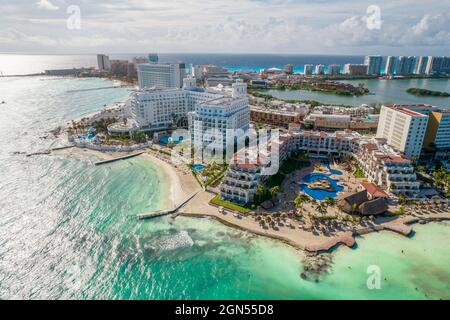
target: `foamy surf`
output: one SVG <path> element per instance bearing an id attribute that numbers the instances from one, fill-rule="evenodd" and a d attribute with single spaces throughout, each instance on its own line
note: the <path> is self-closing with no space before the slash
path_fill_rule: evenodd
<path id="1" fill-rule="evenodd" d="M 187 231 L 181 231 L 176 234 L 168 236 L 163 236 L 155 243 L 151 244 L 151 248 L 157 251 L 171 251 L 176 250 L 181 248 L 192 247 L 194 243 L 193 239 L 189 235 Z"/>

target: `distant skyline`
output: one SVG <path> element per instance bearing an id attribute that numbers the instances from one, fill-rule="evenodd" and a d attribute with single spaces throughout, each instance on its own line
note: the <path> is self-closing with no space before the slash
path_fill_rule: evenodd
<path id="1" fill-rule="evenodd" d="M 0 53 L 110 53 L 160 52 L 165 53 L 259 53 L 361 55 L 373 54 L 388 55 L 450 55 L 450 6 L 445 1 L 429 0 L 379 1 L 319 0 L 314 2 L 301 0 L 230 0 L 226 1 L 206 0 L 154 0 L 150 1 L 122 0 L 97 1 L 81 0 L 1 0 L 0 7 L 2 17 L 0 24 Z M 380 9 L 380 21 L 376 16 L 376 8 Z"/>

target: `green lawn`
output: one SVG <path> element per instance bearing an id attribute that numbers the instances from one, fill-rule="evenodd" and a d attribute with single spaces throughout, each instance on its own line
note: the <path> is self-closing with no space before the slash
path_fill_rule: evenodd
<path id="1" fill-rule="evenodd" d="M 357 167 L 354 173 L 354 177 L 357 178 L 365 178 L 365 177 L 362 171 L 359 167 Z"/>
<path id="2" fill-rule="evenodd" d="M 394 217 L 404 215 L 406 212 L 406 208 L 404 207 L 400 207 L 399 210 L 394 211 L 392 212 L 390 211 L 384 214 L 387 217 Z"/>
<path id="3" fill-rule="evenodd" d="M 215 205 L 219 206 L 242 213 L 247 213 L 251 211 L 249 208 L 243 207 L 233 203 L 227 201 L 221 200 L 219 195 L 215 196 L 210 202 Z"/>

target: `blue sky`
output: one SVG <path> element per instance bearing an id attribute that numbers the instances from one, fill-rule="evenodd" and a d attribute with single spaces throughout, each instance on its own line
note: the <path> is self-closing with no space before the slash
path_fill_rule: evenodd
<path id="1" fill-rule="evenodd" d="M 439 0 L 404 0 L 400 1 L 370 0 L 322 0 L 314 1 L 292 0 L 110 0 L 0 0 L 0 52 L 59 53 L 77 53 L 178 52 L 261 53 L 373 54 L 392 55 L 450 55 L 450 2 Z M 381 22 L 374 28 L 374 11 L 366 12 L 370 6 L 379 8 Z M 80 28 L 74 27 L 79 20 L 73 11 L 66 12 L 75 5 L 80 9 Z M 71 19 L 68 28 L 67 21 Z"/>

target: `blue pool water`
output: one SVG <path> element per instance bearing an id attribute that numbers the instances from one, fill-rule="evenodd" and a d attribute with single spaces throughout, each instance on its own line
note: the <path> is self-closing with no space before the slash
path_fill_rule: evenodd
<path id="1" fill-rule="evenodd" d="M 332 169 L 329 163 L 327 162 L 323 162 L 323 163 L 325 166 L 329 171 L 331 175 L 339 175 L 337 176 L 343 175 L 343 172 L 341 171 Z"/>
<path id="2" fill-rule="evenodd" d="M 91 142 L 95 140 L 96 139 L 96 135 L 92 134 L 88 134 L 88 135 L 83 136 L 82 135 L 81 140 L 88 142 Z"/>
<path id="3" fill-rule="evenodd" d="M 342 176 L 344 173 L 342 171 L 331 169 L 330 163 L 326 161 L 322 161 L 323 165 L 328 169 L 329 172 L 330 170 L 330 174 L 333 174 L 337 176 Z"/>
<path id="4" fill-rule="evenodd" d="M 202 165 L 198 164 L 200 165 L 193 165 L 193 167 L 192 167 L 194 171 L 201 171 L 205 169 L 205 167 L 206 166 Z"/>
<path id="5" fill-rule="evenodd" d="M 316 180 L 327 179 L 333 187 L 335 191 L 321 190 L 311 189 L 304 183 L 300 184 L 300 190 L 305 193 L 317 200 L 323 200 L 329 197 L 336 198 L 338 192 L 342 192 L 344 189 L 344 187 L 338 184 L 339 180 L 331 179 L 331 174 L 315 173 L 311 173 L 303 178 L 303 182 L 310 183 L 316 181 Z"/>
<path id="6" fill-rule="evenodd" d="M 183 137 L 182 136 L 173 138 L 174 137 L 168 136 L 162 136 L 159 141 L 163 144 L 165 145 L 169 144 L 169 140 L 170 141 L 174 144 L 178 144 L 183 141 Z"/>

